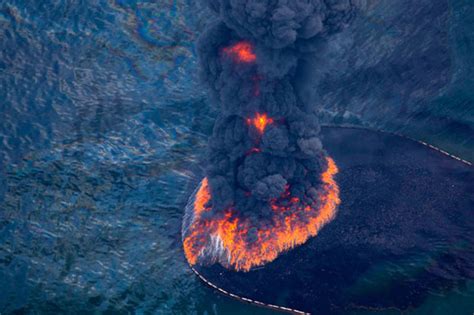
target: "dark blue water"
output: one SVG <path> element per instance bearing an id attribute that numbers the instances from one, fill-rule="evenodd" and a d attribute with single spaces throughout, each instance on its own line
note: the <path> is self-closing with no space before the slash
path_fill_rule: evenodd
<path id="1" fill-rule="evenodd" d="M 0 286 L 0 313 L 82 313 L 89 312 L 181 314 L 239 314 L 263 311 L 221 297 L 202 285 L 188 269 L 181 250 L 180 235 L 182 212 L 189 192 L 201 177 L 199 166 L 215 114 L 206 101 L 205 92 L 198 82 L 194 42 L 208 20 L 208 13 L 192 0 L 142 1 L 64 1 L 0 0 Z M 327 123 L 352 124 L 397 131 L 434 144 L 469 160 L 474 161 L 474 81 L 473 77 L 474 5 L 470 0 L 452 1 L 373 0 L 352 29 L 336 37 L 326 53 L 324 66 L 316 73 L 322 108 L 319 115 Z M 429 301 L 417 312 L 445 314 L 451 305 L 462 304 L 463 292 L 454 292 Z M 465 290 L 472 292 L 474 285 L 471 280 Z"/>

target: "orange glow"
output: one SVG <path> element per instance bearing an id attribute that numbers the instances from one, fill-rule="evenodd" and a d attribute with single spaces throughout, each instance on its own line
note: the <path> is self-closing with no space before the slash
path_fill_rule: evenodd
<path id="1" fill-rule="evenodd" d="M 254 53 L 252 44 L 246 41 L 242 41 L 235 44 L 229 47 L 224 48 L 223 50 L 225 54 L 233 58 L 236 62 L 249 63 L 254 63 L 256 60 L 256 54 Z"/>
<path id="2" fill-rule="evenodd" d="M 200 215 L 205 209 L 206 204 L 210 199 L 211 198 L 210 193 L 208 187 L 208 179 L 204 178 L 201 183 L 201 186 L 199 190 L 196 195 L 196 197 L 194 203 L 194 208 L 196 212 L 197 215 Z"/>
<path id="3" fill-rule="evenodd" d="M 245 154 L 247 155 L 259 153 L 260 153 L 263 151 L 259 148 L 252 148 Z"/>
<path id="4" fill-rule="evenodd" d="M 241 271 L 248 271 L 254 267 L 261 266 L 276 259 L 279 254 L 304 243 L 310 238 L 316 236 L 322 227 L 334 219 L 337 207 L 340 203 L 339 188 L 334 178 L 339 171 L 333 159 L 327 157 L 328 167 L 321 176 L 322 184 L 317 202 L 305 203 L 296 197 L 291 197 L 288 188 L 281 198 L 270 201 L 274 214 L 271 224 L 255 226 L 247 219 L 238 217 L 236 210 L 231 208 L 225 211 L 221 217 L 203 218 L 202 213 L 212 210 L 205 206 L 211 197 L 207 179 L 203 180 L 195 197 L 194 208 L 194 219 L 184 239 L 183 245 L 187 260 L 192 265 L 199 263 L 220 263 L 226 267 Z M 256 228 L 256 241 L 248 242 L 247 235 L 252 228 Z"/>
<path id="5" fill-rule="evenodd" d="M 258 130 L 260 134 L 263 134 L 265 130 L 268 125 L 273 123 L 274 121 L 273 119 L 268 117 L 267 114 L 261 114 L 257 113 L 255 117 L 247 119 L 247 124 L 252 125 Z"/>

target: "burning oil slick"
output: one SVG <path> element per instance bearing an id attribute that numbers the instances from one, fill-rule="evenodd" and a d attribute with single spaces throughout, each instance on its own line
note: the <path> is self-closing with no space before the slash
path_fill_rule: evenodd
<path id="1" fill-rule="evenodd" d="M 261 225 L 256 225 L 246 217 L 241 215 L 238 210 L 230 207 L 225 210 L 222 216 L 209 216 L 211 197 L 208 180 L 204 179 L 196 193 L 194 203 L 190 204 L 194 212 L 193 224 L 188 228 L 184 242 L 184 247 L 187 259 L 193 265 L 199 262 L 214 263 L 218 261 L 224 266 L 238 270 L 248 271 L 253 267 L 262 265 L 276 259 L 280 253 L 288 249 L 306 242 L 310 237 L 315 236 L 324 225 L 333 219 L 336 213 L 336 208 L 340 203 L 338 186 L 334 179 L 334 175 L 338 172 L 337 167 L 332 159 L 327 158 L 328 168 L 322 175 L 322 190 L 317 199 L 309 203 L 300 200 L 290 194 L 288 186 L 280 198 L 271 199 L 269 203 L 273 212 L 272 219 Z"/>
<path id="2" fill-rule="evenodd" d="M 219 18 L 200 38 L 198 45 L 203 80 L 210 87 L 213 104 L 219 108 L 219 114 L 209 144 L 206 177 L 196 194 L 192 224 L 184 232 L 184 245 L 186 256 L 191 264 L 218 262 L 227 267 L 239 270 L 247 270 L 273 260 L 283 251 L 304 242 L 334 217 L 339 200 L 339 190 L 334 178 L 338 168 L 332 159 L 326 155 L 319 138 L 320 125 L 314 111 L 318 101 L 305 93 L 305 60 L 324 48 L 328 36 L 338 32 L 348 25 L 362 5 L 361 1 L 347 0 L 264 1 L 250 0 L 232 1 L 206 1 Z"/>

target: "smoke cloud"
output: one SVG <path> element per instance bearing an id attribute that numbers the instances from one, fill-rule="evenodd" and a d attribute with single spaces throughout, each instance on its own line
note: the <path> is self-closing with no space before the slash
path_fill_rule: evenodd
<path id="1" fill-rule="evenodd" d="M 290 219 L 304 224 L 313 220 L 313 230 L 301 229 L 304 233 L 314 235 L 323 224 L 332 218 L 331 210 L 338 201 L 336 185 L 330 179 L 322 180 L 322 174 L 326 171 L 333 175 L 338 171 L 335 165 L 330 165 L 319 137 L 320 126 L 313 109 L 317 101 L 301 94 L 305 68 L 305 58 L 323 49 L 330 35 L 340 31 L 349 25 L 361 5 L 361 1 L 344 0 L 205 0 L 209 7 L 218 17 L 217 21 L 205 31 L 197 46 L 201 69 L 201 77 L 210 90 L 212 102 L 218 109 L 218 116 L 208 147 L 206 191 L 201 186 L 201 194 L 210 195 L 206 202 L 207 211 L 202 214 L 205 220 L 222 220 L 226 215 L 229 220 L 216 225 L 216 229 L 225 234 L 231 227 L 224 229 L 235 216 L 244 221 L 246 238 L 243 247 L 251 247 L 253 242 L 262 242 L 262 238 L 271 238 L 271 233 L 261 232 L 280 225 L 274 217 L 278 211 L 284 211 L 288 223 Z M 320 201 L 321 196 L 326 196 L 326 201 L 333 200 L 326 213 L 308 210 Z M 188 249 L 194 253 L 213 252 L 216 257 L 231 257 L 234 253 L 225 256 L 222 251 L 206 248 L 200 251 Z M 220 241 L 206 240 L 216 248 L 222 249 L 223 238 L 233 238 L 228 235 L 220 235 Z M 195 234 L 195 242 L 203 242 L 207 237 Z M 298 243 L 309 236 L 296 235 Z M 190 248 L 198 246 L 189 241 L 184 245 Z M 235 244 L 241 242 L 240 235 L 238 240 L 230 240 Z"/>
<path id="2" fill-rule="evenodd" d="M 234 205 L 243 212 L 250 211 L 256 214 L 271 199 L 283 193 L 288 184 L 294 197 L 304 198 L 311 189 L 319 187 L 317 181 L 325 165 L 323 148 L 318 136 L 320 127 L 312 108 L 317 101 L 305 98 L 305 103 L 297 93 L 299 84 L 298 67 L 302 65 L 307 54 L 316 53 L 328 36 L 344 29 L 354 17 L 362 1 L 340 0 L 279 0 L 206 0 L 207 5 L 219 16 L 219 21 L 207 30 L 197 43 L 203 79 L 212 92 L 213 103 L 219 108 L 219 115 L 209 145 L 207 174 L 209 179 L 214 211 L 218 211 Z M 261 132 L 247 121 L 263 113 L 274 121 Z"/>
<path id="3" fill-rule="evenodd" d="M 259 0 L 207 0 L 206 2 L 213 11 L 217 13 L 225 24 L 242 38 L 252 39 L 264 46 L 275 49 L 280 49 L 294 45 L 306 45 L 311 42 L 340 31 L 350 23 L 358 8 L 362 6 L 362 1 L 346 0 L 297 0 L 293 1 Z"/>

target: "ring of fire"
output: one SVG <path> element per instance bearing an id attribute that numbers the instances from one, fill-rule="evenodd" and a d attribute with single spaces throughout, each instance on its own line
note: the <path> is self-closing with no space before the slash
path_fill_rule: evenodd
<path id="1" fill-rule="evenodd" d="M 310 204 L 305 204 L 295 197 L 291 197 L 288 189 L 280 198 L 270 201 L 273 212 L 272 224 L 257 228 L 257 241 L 248 242 L 247 234 L 250 229 L 255 227 L 251 225 L 250 221 L 238 216 L 236 210 L 231 208 L 226 210 L 220 218 L 205 216 L 205 213 L 210 211 L 208 204 L 212 197 L 209 192 L 208 181 L 205 177 L 195 195 L 193 206 L 193 219 L 185 234 L 183 243 L 185 255 L 188 261 L 192 265 L 208 263 L 212 264 L 218 262 L 225 267 L 241 271 L 248 271 L 255 267 L 261 266 L 274 260 L 282 253 L 304 243 L 310 238 L 316 236 L 320 229 L 335 218 L 337 207 L 340 203 L 339 188 L 335 180 L 338 169 L 333 159 L 327 157 L 327 168 L 321 175 L 321 187 L 318 200 Z"/>

